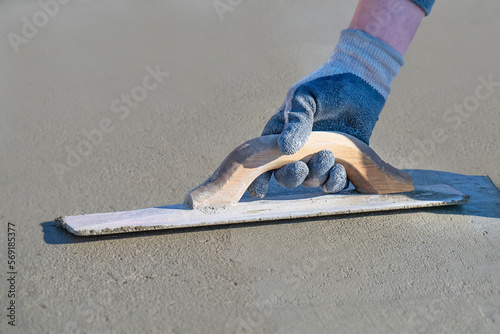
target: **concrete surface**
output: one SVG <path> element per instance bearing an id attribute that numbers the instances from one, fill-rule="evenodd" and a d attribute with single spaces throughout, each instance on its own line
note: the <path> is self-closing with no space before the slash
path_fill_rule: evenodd
<path id="1" fill-rule="evenodd" d="M 499 1 L 438 0 L 430 17 L 426 18 L 405 57 L 406 64 L 399 74 L 370 144 L 387 161 L 401 168 L 438 170 L 453 173 L 490 176 L 472 178 L 465 186 L 479 194 L 471 206 L 280 222 L 276 224 L 255 224 L 226 228 L 207 228 L 95 238 L 76 238 L 52 225 L 55 216 L 134 209 L 181 202 L 186 191 L 201 183 L 236 145 L 259 134 L 291 85 L 323 63 L 333 49 L 340 30 L 347 26 L 356 1 L 241 1 L 219 17 L 212 0 L 182 1 L 72 1 L 44 16 L 37 1 L 10 1 L 0 3 L 0 222 L 2 262 L 0 332 L 39 333 L 332 333 L 426 333 L 498 333 L 500 329 L 500 228 L 499 187 L 499 133 L 500 87 L 492 85 L 490 93 L 479 87 L 485 79 L 500 82 Z M 8 302 L 7 233 L 8 221 L 16 226 L 16 327 L 7 325 Z M 120 100 L 122 93 L 138 97 L 128 107 Z M 10 40 L 15 34 L 24 38 L 16 51 Z M 166 73 L 155 81 L 149 73 L 157 69 Z M 39 28 L 29 30 L 32 20 L 38 20 Z"/>

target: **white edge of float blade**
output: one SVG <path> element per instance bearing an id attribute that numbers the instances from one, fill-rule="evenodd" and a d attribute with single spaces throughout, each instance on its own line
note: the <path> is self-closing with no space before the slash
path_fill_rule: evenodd
<path id="1" fill-rule="evenodd" d="M 353 190 L 348 190 L 335 194 L 312 193 L 288 196 L 278 196 L 262 200 L 243 200 L 235 205 L 222 208 L 189 209 L 180 204 L 167 206 L 127 211 L 60 217 L 56 219 L 56 224 L 60 225 L 73 234 L 83 236 L 109 234 L 162 229 L 167 229 L 266 221 L 338 215 L 442 206 L 448 205 L 463 204 L 469 202 L 469 196 L 447 185 L 438 185 L 416 186 L 415 191 L 406 193 L 381 195 L 361 194 Z"/>

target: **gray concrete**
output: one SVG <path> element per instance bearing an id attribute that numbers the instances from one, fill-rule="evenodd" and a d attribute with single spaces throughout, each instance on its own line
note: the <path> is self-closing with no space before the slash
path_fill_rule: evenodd
<path id="1" fill-rule="evenodd" d="M 8 38 L 10 32 L 22 35 L 23 17 L 43 19 L 38 3 L 11 1 L 0 3 L 0 190 L 0 252 L 5 260 L 7 221 L 17 225 L 17 327 L 8 326 L 6 316 L 7 299 L 6 262 L 2 261 L 0 290 L 2 313 L 0 332 L 30 333 L 195 333 L 248 332 L 263 333 L 400 332 L 496 333 L 500 332 L 500 228 L 499 187 L 499 131 L 500 87 L 492 86 L 490 95 L 471 106 L 481 80 L 500 81 L 498 32 L 500 4 L 497 0 L 474 2 L 438 0 L 431 16 L 425 20 L 405 58 L 406 64 L 393 84 L 393 89 L 370 143 L 380 156 L 400 168 L 427 169 L 491 177 L 471 177 L 457 187 L 477 193 L 469 206 L 281 222 L 276 224 L 253 224 L 227 228 L 206 228 L 81 239 L 53 226 L 54 216 L 134 209 L 182 202 L 185 192 L 205 180 L 236 145 L 259 134 L 268 118 L 281 103 L 288 87 L 320 65 L 332 51 L 340 30 L 347 26 L 355 1 L 243 1 L 220 20 L 210 0 L 186 2 L 80 1 L 66 4 L 15 51 Z M 123 94 L 140 93 L 149 68 L 158 67 L 169 74 L 127 113 L 124 107 L 113 112 L 110 105 Z M 85 147 L 85 131 L 93 133 L 94 144 Z M 88 155 L 72 158 L 69 152 L 80 148 Z M 55 167 L 68 164 L 72 165 L 59 173 Z"/>

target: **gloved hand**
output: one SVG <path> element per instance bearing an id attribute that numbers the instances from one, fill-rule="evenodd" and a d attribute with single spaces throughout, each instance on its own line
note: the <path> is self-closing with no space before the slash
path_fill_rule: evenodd
<path id="1" fill-rule="evenodd" d="M 404 63 L 402 56 L 388 45 L 378 39 L 358 30 L 348 29 L 342 31 L 335 50 L 324 65 L 294 85 L 288 92 L 284 102 L 277 112 L 268 122 L 261 135 L 281 134 L 278 140 L 279 150 L 284 154 L 294 154 L 306 143 L 311 131 L 337 131 L 351 135 L 368 144 L 373 129 L 390 91 L 390 85 Z M 274 171 L 275 179 L 284 187 L 295 187 L 301 184 L 310 187 L 322 187 L 323 191 L 331 193 L 337 192 L 347 187 L 348 183 L 344 167 L 336 163 L 331 151 L 321 151 L 313 156 L 307 164 L 301 161 L 292 163 Z M 253 197 L 262 198 L 266 195 L 272 171 L 261 175 L 247 188 Z"/>

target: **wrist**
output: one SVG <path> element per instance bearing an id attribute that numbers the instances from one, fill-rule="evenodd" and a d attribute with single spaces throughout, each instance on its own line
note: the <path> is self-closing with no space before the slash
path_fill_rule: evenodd
<path id="1" fill-rule="evenodd" d="M 327 63 L 335 67 L 335 73 L 351 73 L 359 77 L 381 94 L 386 100 L 390 92 L 390 85 L 399 72 L 399 69 L 404 65 L 404 61 L 401 55 L 391 47 L 380 40 L 362 31 L 351 29 L 342 30 L 337 46 L 331 55 Z"/>

